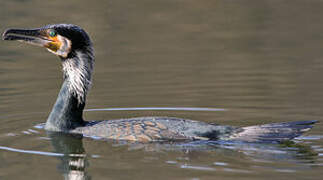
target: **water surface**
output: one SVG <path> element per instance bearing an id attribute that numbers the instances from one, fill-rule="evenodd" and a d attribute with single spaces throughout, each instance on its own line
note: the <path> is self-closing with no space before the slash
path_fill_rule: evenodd
<path id="1" fill-rule="evenodd" d="M 239 1 L 233 0 L 157 0 L 153 1 L 143 0 L 132 1 L 128 0 L 98 0 L 82 2 L 76 0 L 44 2 L 40 0 L 18 1 L 0 1 L 1 32 L 10 27 L 38 27 L 51 23 L 71 23 L 80 25 L 91 35 L 96 51 L 96 62 L 93 87 L 89 95 L 86 108 L 91 110 L 84 113 L 87 120 L 100 120 L 144 116 L 168 116 L 192 119 L 208 122 L 238 126 L 298 120 L 322 120 L 323 110 L 323 23 L 323 2 L 316 0 L 266 0 L 262 1 L 252 0 Z M 0 179 L 74 179 L 186 179 L 194 180 L 201 179 L 322 179 L 323 159 L 323 124 L 317 124 L 313 130 L 297 140 L 299 146 L 262 145 L 240 144 L 215 144 L 204 142 L 175 145 L 147 144 L 127 144 L 56 134 L 48 134 L 37 126 L 45 121 L 56 98 L 62 80 L 59 59 L 43 49 L 14 42 L 0 41 Z M 174 107 L 224 109 L 225 111 L 205 111 L 170 109 Z M 141 110 L 125 109 L 114 111 L 101 110 L 107 108 L 137 108 Z M 144 109 L 147 107 L 157 107 L 162 109 Z"/>

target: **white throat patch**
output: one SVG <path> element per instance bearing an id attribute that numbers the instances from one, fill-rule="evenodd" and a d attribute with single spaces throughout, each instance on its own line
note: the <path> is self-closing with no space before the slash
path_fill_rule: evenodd
<path id="1" fill-rule="evenodd" d="M 66 79 L 65 80 L 69 81 L 69 91 L 78 99 L 79 103 L 83 103 L 85 100 L 87 92 L 90 88 L 91 87 L 92 75 L 93 68 L 94 62 L 94 58 L 92 54 L 85 54 L 78 52 L 76 52 L 76 57 L 71 59 L 67 59 L 62 62 L 63 67 L 63 71 Z"/>

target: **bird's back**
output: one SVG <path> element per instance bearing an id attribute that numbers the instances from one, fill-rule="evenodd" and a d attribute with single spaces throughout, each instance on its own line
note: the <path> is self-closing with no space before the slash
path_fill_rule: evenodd
<path id="1" fill-rule="evenodd" d="M 160 141 L 174 141 L 197 140 L 201 140 L 218 139 L 219 137 L 228 136 L 234 131 L 238 129 L 228 126 L 223 126 L 215 125 L 197 121 L 183 119 L 179 118 L 161 117 L 140 117 L 138 118 L 124 119 L 93 122 L 89 122 L 85 127 L 76 128 L 73 132 L 81 133 L 86 136 L 95 136 L 110 139 L 120 140 L 135 141 L 143 142 Z"/>
<path id="2" fill-rule="evenodd" d="M 82 134 L 85 136 L 99 137 L 107 139 L 143 142 L 164 141 L 178 141 L 207 140 L 233 140 L 249 142 L 280 142 L 292 139 L 302 134 L 312 128 L 312 125 L 318 121 L 298 121 L 281 123 L 277 123 L 244 127 L 240 128 L 236 127 L 212 124 L 197 121 L 178 118 L 164 117 L 139 117 L 135 118 L 114 120 L 89 122 L 85 126 L 77 128 L 69 132 Z"/>

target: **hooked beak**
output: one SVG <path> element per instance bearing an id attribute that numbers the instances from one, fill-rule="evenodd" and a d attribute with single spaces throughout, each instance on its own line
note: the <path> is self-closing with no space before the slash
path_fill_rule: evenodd
<path id="1" fill-rule="evenodd" d="M 2 38 L 4 40 L 16 40 L 21 42 L 25 42 L 30 44 L 39 46 L 44 47 L 48 47 L 53 40 L 49 39 L 47 35 L 40 29 L 29 29 L 31 30 L 25 29 L 8 29 L 3 33 Z"/>

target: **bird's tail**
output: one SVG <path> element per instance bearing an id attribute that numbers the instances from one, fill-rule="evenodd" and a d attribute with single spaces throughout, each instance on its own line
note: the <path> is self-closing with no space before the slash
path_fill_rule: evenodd
<path id="1" fill-rule="evenodd" d="M 281 142 L 285 141 L 290 140 L 301 135 L 305 132 L 309 130 L 314 126 L 311 126 L 317 122 L 316 120 L 311 120 L 309 121 L 296 121 L 292 122 L 276 123 L 260 125 L 253 126 L 249 126 L 241 128 L 239 132 L 232 134 L 229 139 L 231 140 L 235 140 L 247 142 L 262 142 L 266 143 L 273 142 Z"/>

